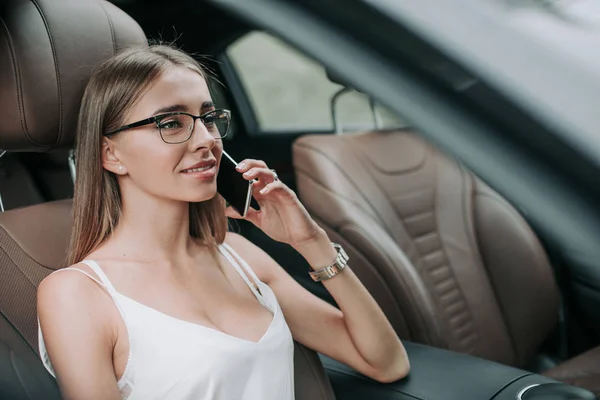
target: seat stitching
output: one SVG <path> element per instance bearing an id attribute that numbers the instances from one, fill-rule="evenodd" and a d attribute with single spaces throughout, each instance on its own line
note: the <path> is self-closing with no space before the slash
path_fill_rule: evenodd
<path id="1" fill-rule="evenodd" d="M 117 47 L 115 34 L 114 27 L 112 20 L 110 16 L 107 12 L 103 4 L 99 3 L 101 7 L 107 18 L 109 24 L 113 48 L 113 54 L 116 54 L 117 50 Z"/>
<path id="2" fill-rule="evenodd" d="M 12 237 L 4 228 L 0 226 L 0 236 L 7 235 L 9 240 L 12 240 L 17 247 L 32 261 L 37 265 L 47 270 L 52 271 L 56 271 L 55 269 L 45 266 L 39 263 L 28 254 Z M 0 247 L 0 248 L 15 265 L 19 266 L 19 264 L 12 258 L 8 252 L 6 252 L 4 247 Z M 20 271 L 24 273 L 25 272 L 18 268 Z"/>
<path id="3" fill-rule="evenodd" d="M 28 398 L 31 399 L 31 397 L 28 389 L 16 365 L 15 358 L 15 353 L 14 351 L 10 351 L 10 360 L 14 370 L 19 382 L 21 385 Z"/>
<path id="4" fill-rule="evenodd" d="M 381 186 L 378 182 L 371 170 L 364 164 L 369 162 L 364 155 L 357 153 L 353 147 L 349 146 L 356 157 L 363 166 L 365 166 L 364 171 L 365 169 L 366 174 L 370 176 L 373 184 L 377 189 L 389 206 L 390 209 L 398 219 L 399 221 L 404 222 L 403 217 L 397 208 L 393 206 L 393 202 L 391 197 L 389 195 Z M 396 236 L 388 225 L 386 218 L 383 218 L 383 223 L 393 239 L 397 241 Z M 400 226 L 407 234 L 408 232 L 404 223 Z M 411 241 L 413 248 L 413 252 L 416 248 L 417 251 L 415 243 Z M 412 238 L 412 236 L 409 232 L 408 236 Z"/>
<path id="5" fill-rule="evenodd" d="M 0 247 L 0 251 L 9 259 L 13 262 L 13 264 L 22 276 L 27 281 L 32 285 L 34 289 L 38 287 L 37 286 L 20 267 L 18 263 L 12 258 L 10 253 L 6 251 L 5 247 Z M 28 341 L 20 333 L 12 323 L 6 314 L 0 308 L 0 313 L 4 318 L 4 319 L 8 321 L 11 326 L 19 336 L 30 348 L 36 354 L 38 353 L 30 346 Z M 9 240 L 13 238 L 0 226 L 0 237 L 4 235 L 4 234 L 8 235 Z M 38 265 L 46 269 L 50 269 L 39 264 Z M 27 253 L 23 252 L 29 257 Z"/>
<path id="6" fill-rule="evenodd" d="M 363 197 L 366 203 L 370 205 L 372 210 L 377 216 L 382 227 L 395 242 L 395 238 L 384 218 L 378 212 L 377 208 L 373 206 L 369 200 L 364 194 L 349 177 L 346 178 Z M 346 175 L 344 169 L 340 166 L 322 150 L 302 142 L 295 142 L 297 147 L 313 151 L 320 154 L 338 168 L 342 174 Z M 376 250 L 385 258 L 390 265 L 395 265 L 392 261 L 387 253 L 382 251 L 377 245 L 379 243 L 371 243 L 376 246 Z M 429 325 L 426 321 L 429 319 L 419 312 L 416 315 L 417 319 L 420 319 L 421 327 L 426 327 Z M 435 334 L 438 340 L 431 340 L 437 342 L 442 338 L 441 329 L 434 319 Z M 383 195 L 385 200 L 389 203 L 390 199 L 376 182 L 375 186 Z M 354 228 L 355 232 L 359 233 L 363 238 L 367 239 L 360 228 L 352 226 L 344 229 L 350 229 Z M 390 207 L 401 222 L 402 217 L 398 212 L 390 203 Z M 406 284 L 406 283 L 398 273 L 395 268 L 392 268 L 394 275 Z M 352 152 L 356 155 L 358 160 L 364 165 L 364 160 L 350 147 Z M 434 339 L 429 331 L 425 328 L 426 334 L 430 339 Z M 368 168 L 365 168 L 367 175 L 372 176 L 375 183 L 374 176 L 370 173 Z M 413 252 L 416 248 L 416 252 L 420 254 L 413 241 Z M 404 249 L 400 248 L 401 253 L 408 255 Z M 414 263 L 407 257 L 407 261 L 414 266 Z M 415 268 L 416 273 L 420 275 L 417 268 Z M 419 308 L 412 307 L 410 308 L 418 310 Z M 412 235 L 408 235 L 412 240 Z M 435 309 L 435 304 L 431 306 Z M 431 312 L 436 310 L 427 310 Z M 340 142 L 346 144 L 345 141 Z M 435 315 L 435 311 L 431 314 Z M 376 271 L 378 269 L 375 265 Z M 426 289 L 427 293 L 430 291 Z"/>
<path id="7" fill-rule="evenodd" d="M 467 336 L 462 339 L 462 343 L 466 346 L 468 346 L 472 342 L 477 340 L 478 338 L 478 336 L 476 332 L 472 332 L 469 336 Z"/>
<path id="8" fill-rule="evenodd" d="M 425 210 L 427 211 L 422 211 L 406 216 L 400 216 L 401 221 L 405 223 L 406 224 L 410 224 L 414 222 L 416 220 L 421 220 L 433 215 L 434 211 L 435 210 Z M 431 233 L 432 232 L 427 232 L 426 235 Z"/>
<path id="9" fill-rule="evenodd" d="M 496 203 L 501 206 L 507 211 L 512 221 L 518 224 L 520 224 L 522 228 L 526 229 L 528 234 L 531 236 L 536 237 L 536 233 L 532 230 L 531 226 L 527 223 L 523 224 L 523 220 L 521 215 L 518 211 L 513 208 L 505 201 L 501 198 L 484 193 L 486 192 L 477 191 L 476 195 L 482 198 L 485 198 Z M 535 256 L 538 262 L 546 262 L 544 254 L 539 251 L 540 248 L 538 247 L 535 252 Z"/>
<path id="10" fill-rule="evenodd" d="M 431 237 L 435 237 L 437 236 L 439 242 L 439 232 L 438 232 L 435 230 L 434 230 L 432 231 L 414 236 L 413 239 L 414 242 L 421 242 L 425 239 Z M 439 249 L 437 250 L 433 250 L 429 253 L 436 251 L 442 251 Z M 427 254 L 428 253 L 424 254 L 427 255 Z"/>
<path id="11" fill-rule="evenodd" d="M 296 175 L 300 175 L 304 176 L 313 183 L 320 187 L 322 189 L 330 193 L 332 196 L 345 200 L 354 205 L 358 208 L 364 210 L 363 206 L 352 199 L 338 192 L 333 191 L 333 190 L 312 177 L 309 173 L 300 169 L 297 169 Z M 373 215 L 368 213 L 368 210 L 365 210 L 368 215 Z"/>
<path id="12" fill-rule="evenodd" d="M 453 315 L 458 312 L 461 312 L 464 307 L 464 305 L 460 303 L 453 303 L 446 307 L 445 306 L 445 310 L 449 315 Z"/>
<path id="13" fill-rule="evenodd" d="M 455 311 L 453 316 L 452 314 L 450 320 L 452 321 L 456 320 L 460 320 L 462 323 L 462 319 L 464 319 L 466 315 L 468 319 L 468 317 L 467 313 L 463 312 L 466 310 L 462 309 L 463 310 L 459 309 L 460 310 Z"/>
<path id="14" fill-rule="evenodd" d="M 3 29 L 5 32 L 9 49 L 12 56 L 11 58 L 13 63 L 15 82 L 16 82 L 17 98 L 18 102 L 17 103 L 19 112 L 19 116 L 21 127 L 23 131 L 26 136 L 30 141 L 34 142 L 29 134 L 24 115 L 22 103 L 23 102 L 22 95 L 21 83 L 19 71 L 20 71 L 18 60 L 15 52 L 13 40 L 9 30 L 4 21 L 5 20 L 1 20 Z"/>
<path id="15" fill-rule="evenodd" d="M 418 197 L 424 194 L 430 194 L 433 190 L 425 188 L 427 189 L 413 190 L 409 193 L 399 194 L 397 195 L 392 199 L 401 201 L 406 199 L 409 198 L 413 198 Z M 406 176 L 408 174 L 404 173 L 400 175 L 402 175 Z"/>
<path id="16" fill-rule="evenodd" d="M 436 275 L 441 274 L 443 269 L 449 269 L 448 264 L 443 259 L 439 260 L 437 264 L 433 264 L 430 260 L 434 259 L 434 260 L 438 257 L 443 257 L 443 252 L 439 249 L 423 256 L 423 259 L 427 265 L 425 268 L 432 276 Z"/>
<path id="17" fill-rule="evenodd" d="M 466 185 L 468 180 L 472 181 L 472 175 L 468 171 L 467 172 L 461 164 L 459 166 L 461 172 L 462 180 L 462 204 L 464 213 L 462 218 L 463 220 L 464 228 L 467 233 L 469 240 L 469 245 L 473 253 L 477 255 L 478 260 L 484 265 L 482 256 L 479 250 L 479 248 L 476 244 L 477 242 L 474 236 L 474 229 L 470 229 L 469 223 L 465 217 L 470 214 L 474 222 L 475 218 L 473 214 L 474 210 L 472 206 L 470 211 L 467 207 L 467 196 L 465 195 L 467 191 Z"/>
<path id="18" fill-rule="evenodd" d="M 522 355 L 519 350 L 517 343 L 507 319 L 507 313 L 499 297 L 497 288 L 492 281 L 489 270 L 485 263 L 483 255 L 479 250 L 479 246 L 476 246 L 477 243 L 476 238 L 470 236 L 469 244 L 476 253 L 486 273 L 486 276 L 490 284 L 491 293 L 493 293 L 496 304 L 501 313 L 500 317 L 504 325 L 505 330 L 513 350 L 514 354 L 514 360 L 516 363 L 520 363 Z M 475 201 L 476 197 L 482 195 L 483 193 L 479 191 L 475 182 L 473 182 L 474 188 L 472 196 Z M 476 217 L 473 213 L 472 217 L 475 225 L 474 229 L 476 230 Z M 461 167 L 463 174 L 471 177 L 473 176 L 469 174 Z M 466 220 L 464 222 L 466 228 L 469 226 Z M 476 213 L 475 206 L 472 208 L 472 212 Z M 464 205 L 466 209 L 466 200 Z"/>
<path id="19" fill-rule="evenodd" d="M 451 273 L 447 278 L 438 282 L 431 282 L 435 284 L 433 285 L 437 292 L 437 294 L 442 296 L 449 293 L 450 292 L 456 287 L 456 281 L 453 277 Z"/>
<path id="20" fill-rule="evenodd" d="M 455 288 L 460 295 L 459 299 L 455 300 L 455 304 L 458 301 L 463 302 L 465 306 L 465 311 L 468 315 L 470 322 L 473 323 L 473 315 L 468 303 L 467 303 L 465 295 L 462 287 L 458 281 L 456 274 L 453 268 L 449 268 L 450 272 L 448 279 L 453 281 Z M 434 168 L 434 181 L 435 183 L 433 191 L 434 200 L 432 208 L 433 207 L 435 228 L 439 233 L 439 221 L 438 204 L 437 200 L 438 196 L 438 187 L 437 182 L 439 181 L 438 168 Z M 457 338 L 461 344 L 465 345 L 465 343 L 469 338 L 473 336 L 478 340 L 478 335 L 476 331 L 472 330 L 470 335 L 468 329 L 461 337 L 453 327 L 449 319 L 448 321 L 452 332 Z M 440 237 L 440 246 L 445 259 L 449 265 L 451 264 L 448 255 L 447 250 Z M 470 352 L 475 349 L 472 347 L 466 350 Z M 448 318 L 448 316 L 444 307 L 444 312 Z M 463 184 L 464 186 L 464 179 Z"/>
<path id="21" fill-rule="evenodd" d="M 357 184 L 350 178 L 346 172 L 334 159 L 330 157 L 324 152 L 319 149 L 309 145 L 297 142 L 296 145 L 298 147 L 303 147 L 304 149 L 311 150 L 321 155 L 330 162 L 335 165 L 340 173 L 345 176 L 347 180 L 353 187 L 356 193 L 360 194 L 360 195 L 366 203 L 370 205 L 373 212 L 378 218 L 380 223 L 384 226 L 386 226 L 386 230 L 391 236 L 391 233 L 387 227 L 385 223 L 385 219 L 379 214 L 377 209 L 373 205 L 363 191 L 361 191 Z"/>
<path id="22" fill-rule="evenodd" d="M 443 337 L 441 334 L 440 328 L 435 318 L 430 319 L 423 315 L 416 303 L 411 294 L 406 298 L 410 302 L 409 309 L 415 311 L 414 316 L 420 320 L 421 328 L 426 328 L 430 325 L 427 321 L 429 320 L 433 322 L 433 333 L 428 329 L 424 329 L 424 334 L 433 342 L 438 342 L 438 339 Z M 389 265 L 395 265 L 389 254 L 379 247 L 379 242 L 370 241 L 359 226 L 353 224 L 344 228 L 344 229 L 353 231 L 362 237 L 367 242 L 372 244 L 379 254 L 386 260 Z M 394 276 L 406 286 L 408 285 L 402 274 L 398 272 L 398 269 L 392 268 L 391 270 Z M 388 282 L 376 266 L 372 263 L 369 264 L 373 265 L 375 273 L 382 279 L 384 283 Z M 401 315 L 405 316 L 400 307 L 399 302 L 396 301 L 394 306 Z M 386 284 L 390 293 L 394 297 L 395 293 L 390 286 Z M 407 329 L 412 333 L 411 337 L 415 337 L 414 332 L 411 332 L 411 328 L 409 324 L 407 324 Z M 413 263 L 406 256 L 406 260 L 409 264 Z M 405 254 L 401 248 L 400 250 L 401 253 Z M 431 294 L 428 291 L 426 287 L 427 294 Z M 434 311 L 431 315 L 435 315 Z"/>
<path id="23" fill-rule="evenodd" d="M 4 320 L 8 323 L 9 327 L 15 332 L 17 336 L 33 353 L 37 358 L 39 356 L 38 355 L 34 348 L 33 348 L 21 333 L 14 325 L 13 323 L 8 317 L 2 309 L 0 309 L 0 316 L 2 316 Z"/>
<path id="24" fill-rule="evenodd" d="M 446 282 L 450 281 L 453 286 L 456 287 L 460 294 L 460 298 L 455 301 L 466 303 L 465 296 L 459 284 L 454 271 L 450 268 L 451 275 L 446 280 Z M 367 172 L 373 179 L 373 183 L 387 200 L 391 204 L 391 199 L 385 191 L 381 187 L 371 172 L 367 168 Z M 435 226 L 435 230 L 439 233 L 439 225 L 437 209 L 436 208 L 437 202 L 434 200 L 432 207 L 433 218 Z M 414 241 L 414 235 L 409 233 L 410 242 L 420 256 L 418 261 L 423 262 L 422 255 Z M 457 339 L 462 343 L 466 341 L 470 335 L 468 330 L 465 330 L 462 335 L 457 335 Z M 440 299 L 439 292 L 439 284 L 434 284 L 434 292 L 439 301 Z M 440 242 L 440 246 L 445 260 L 448 261 L 448 256 L 445 248 Z M 403 217 L 395 207 L 391 207 L 401 221 L 406 222 Z M 473 319 L 471 311 L 466 304 L 465 304 L 471 323 Z M 433 187 L 432 194 L 437 199 L 437 186 Z M 437 168 L 433 170 L 435 174 L 434 181 L 437 181 Z M 417 272 L 420 276 L 423 269 L 417 267 Z M 456 334 L 456 330 L 450 325 L 452 332 Z M 364 161 L 361 156 L 357 157 L 364 163 Z M 426 215 L 427 212 L 421 212 L 420 215 Z M 428 271 L 427 276 L 431 278 L 431 277 Z M 463 330 L 465 327 L 463 324 Z"/>
<path id="25" fill-rule="evenodd" d="M 57 138 L 54 144 L 55 145 L 59 143 L 63 135 L 63 117 L 64 119 L 63 112 L 63 101 L 62 84 L 60 74 L 58 58 L 55 44 L 53 36 L 49 28 L 49 24 L 37 0 L 32 0 L 32 2 L 35 6 L 38 11 L 43 22 L 50 42 L 55 69 L 57 84 L 58 95 L 59 111 L 59 128 Z"/>
<path id="26" fill-rule="evenodd" d="M 386 292 L 386 295 L 394 299 L 395 299 L 395 293 L 387 283 L 388 282 L 374 263 L 348 239 L 344 238 L 346 241 L 345 247 L 360 254 L 366 261 L 366 268 L 375 275 L 382 284 L 383 288 Z M 352 223 L 350 223 L 341 227 L 341 230 L 352 230 L 366 239 L 366 236 L 362 234 L 359 227 Z M 405 320 L 405 317 L 397 301 L 394 301 L 392 304 L 396 313 L 402 316 L 402 319 Z M 375 248 L 381 255 L 385 257 L 387 262 L 391 263 L 390 257 L 382 252 L 380 248 Z M 323 226 L 326 226 L 339 234 L 341 233 L 326 223 L 317 221 Z M 408 332 L 409 336 L 410 337 L 410 332 Z M 407 260 L 410 261 L 407 256 Z M 407 329 L 410 330 L 409 326 Z"/>
<path id="27" fill-rule="evenodd" d="M 33 282 L 32 282 L 25 272 L 19 267 L 19 265 L 10 255 L 3 247 L 0 247 L 0 251 L 8 257 L 13 263 L 16 267 L 16 268 L 28 282 L 30 282 L 36 289 L 37 285 Z"/>

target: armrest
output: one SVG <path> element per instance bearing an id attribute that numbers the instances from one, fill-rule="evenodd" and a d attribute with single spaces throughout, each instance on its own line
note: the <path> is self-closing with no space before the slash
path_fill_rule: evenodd
<path id="1" fill-rule="evenodd" d="M 337 400 L 351 400 L 366 399 L 389 400 L 421 399 L 434 400 L 463 399 L 469 400 L 516 399 L 519 392 L 528 386 L 558 382 L 551 379 L 525 371 L 467 355 L 408 342 L 404 342 L 411 364 L 411 372 L 407 378 L 390 384 L 382 384 L 365 377 L 352 369 L 330 358 L 320 355 L 323 364 L 331 381 Z"/>

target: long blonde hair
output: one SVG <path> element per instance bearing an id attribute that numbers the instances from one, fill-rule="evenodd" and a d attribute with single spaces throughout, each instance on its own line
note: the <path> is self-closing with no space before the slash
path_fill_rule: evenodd
<path id="1" fill-rule="evenodd" d="M 179 49 L 164 45 L 155 45 L 148 47 L 129 49 L 100 64 L 94 71 L 83 95 L 76 134 L 76 178 L 74 190 L 74 202 L 73 225 L 68 255 L 69 264 L 78 263 L 107 240 L 117 225 L 122 211 L 120 189 L 115 174 L 104 169 L 102 165 L 101 150 L 104 133 L 123 125 L 125 116 L 153 81 L 159 77 L 167 68 L 174 66 L 184 67 L 199 74 L 206 80 L 207 75 L 203 66 L 193 58 Z M 224 241 L 227 228 L 227 220 L 224 214 L 224 202 L 219 195 L 207 201 L 189 204 L 190 235 L 200 239 L 209 246 L 213 248 Z"/>

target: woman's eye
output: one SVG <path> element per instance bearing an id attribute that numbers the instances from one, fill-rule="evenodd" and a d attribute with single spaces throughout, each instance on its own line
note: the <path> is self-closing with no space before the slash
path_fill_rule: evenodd
<path id="1" fill-rule="evenodd" d="M 159 125 L 159 128 L 162 129 L 177 129 L 181 128 L 181 125 L 179 121 L 175 120 L 171 120 L 167 121 L 161 121 Z"/>
<path id="2" fill-rule="evenodd" d="M 204 117 L 204 121 L 203 121 L 205 125 L 209 126 L 214 124 L 215 122 L 215 116 L 211 115 L 209 116 Z"/>

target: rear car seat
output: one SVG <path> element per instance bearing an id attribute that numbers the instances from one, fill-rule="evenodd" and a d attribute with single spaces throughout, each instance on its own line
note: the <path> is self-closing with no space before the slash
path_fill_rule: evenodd
<path id="1" fill-rule="evenodd" d="M 524 220 L 509 203 L 455 161 L 441 154 L 409 130 L 369 132 L 349 135 L 304 135 L 295 142 L 293 151 L 299 197 L 310 212 L 336 241 L 346 248 L 352 260 L 352 268 L 376 299 L 400 336 L 405 339 L 470 354 L 516 367 L 526 367 L 557 324 L 559 296 L 552 269 L 540 242 Z M 600 347 L 545 372 L 549 376 L 600 393 Z"/>
<path id="2" fill-rule="evenodd" d="M 132 19 L 109 2 L 100 0 L 5 0 L 0 8 L 0 21 L 4 27 L 0 34 L 0 148 L 15 152 L 36 152 L 71 148 L 81 96 L 92 67 L 121 49 L 132 46 L 147 45 L 143 30 Z M 36 313 L 36 290 L 41 280 L 54 270 L 65 267 L 66 252 L 71 226 L 71 200 L 62 200 L 11 210 L 0 214 L 0 398 L 13 400 L 30 399 L 60 399 L 55 381 L 46 371 L 39 360 Z M 333 392 L 316 353 L 296 344 L 295 353 L 296 394 L 298 400 L 334 400 Z"/>
<path id="3" fill-rule="evenodd" d="M 6 152 L 0 159 L 0 212 L 20 207 L 41 203 L 44 199 L 31 174 L 17 153 L 10 153 Z"/>
<path id="4" fill-rule="evenodd" d="M 6 152 L 0 159 L 0 212 L 21 207 L 37 204 L 48 201 L 68 198 L 72 196 L 73 184 L 68 164 L 68 153 L 65 149 L 44 153 L 16 153 Z"/>

